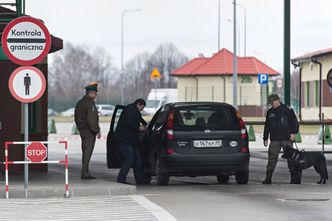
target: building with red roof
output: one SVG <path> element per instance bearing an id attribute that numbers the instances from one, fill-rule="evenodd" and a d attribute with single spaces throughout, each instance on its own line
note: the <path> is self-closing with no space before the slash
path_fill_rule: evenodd
<path id="1" fill-rule="evenodd" d="M 332 71 L 332 48 L 326 48 L 328 49 L 320 50 L 316 51 L 299 56 L 292 59 L 292 63 L 297 67 L 300 75 L 299 80 L 300 85 L 299 90 L 299 102 L 300 100 L 299 116 L 301 120 L 319 120 L 322 113 L 325 115 L 325 120 L 332 120 L 332 87 L 328 83 L 327 78 L 327 74 Z"/>
<path id="2" fill-rule="evenodd" d="M 178 78 L 178 101 L 213 101 L 224 102 L 232 104 L 233 59 L 233 53 L 224 48 L 210 57 L 205 57 L 201 56 L 193 59 L 187 63 L 173 71 L 171 75 Z M 238 103 L 239 109 L 244 116 L 262 116 L 262 111 L 266 104 L 267 87 L 261 87 L 258 83 L 258 74 L 267 74 L 270 76 L 279 76 L 278 72 L 255 57 L 252 56 L 248 57 L 237 57 L 238 65 Z"/>

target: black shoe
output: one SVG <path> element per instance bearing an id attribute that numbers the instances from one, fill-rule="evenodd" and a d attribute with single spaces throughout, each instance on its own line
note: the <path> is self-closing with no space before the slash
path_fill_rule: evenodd
<path id="1" fill-rule="evenodd" d="M 117 182 L 122 184 L 131 185 L 129 182 L 123 181 L 117 181 Z"/>
<path id="2" fill-rule="evenodd" d="M 272 184 L 272 173 L 271 172 L 267 172 L 265 180 L 261 183 L 263 184 Z"/>
<path id="3" fill-rule="evenodd" d="M 97 178 L 90 175 L 88 176 L 81 177 L 82 180 L 89 179 L 95 179 Z"/>

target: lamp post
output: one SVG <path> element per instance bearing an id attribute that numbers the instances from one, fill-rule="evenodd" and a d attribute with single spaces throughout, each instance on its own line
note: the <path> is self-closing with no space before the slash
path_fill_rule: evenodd
<path id="1" fill-rule="evenodd" d="M 238 33 L 238 51 L 239 57 L 241 53 L 240 54 L 241 50 L 240 52 L 241 44 L 241 35 L 240 26 L 238 22 L 236 22 L 237 27 L 238 31 L 237 29 Z M 231 19 L 226 20 L 229 22 L 233 22 L 233 20 Z"/>
<path id="2" fill-rule="evenodd" d="M 246 44 L 247 46 L 246 40 L 247 42 L 246 35 L 247 35 L 246 28 L 246 16 L 247 18 L 246 7 L 244 5 L 237 3 L 236 4 L 236 5 L 242 8 L 244 12 L 244 56 L 246 56 Z"/>
<path id="3" fill-rule="evenodd" d="M 136 9 L 130 10 L 126 9 L 122 12 L 121 29 L 121 82 L 120 80 L 121 84 L 121 103 L 123 106 L 124 102 L 124 84 L 123 80 L 124 74 L 123 65 L 124 61 L 124 18 L 127 13 L 136 12 L 140 11 L 142 9 Z"/>
<path id="4" fill-rule="evenodd" d="M 237 74 L 237 50 L 236 52 L 237 47 L 236 38 L 237 40 L 236 29 L 236 24 L 237 20 L 236 19 L 236 0 L 234 0 L 233 5 L 233 105 L 236 110 L 238 108 L 237 101 Z"/>

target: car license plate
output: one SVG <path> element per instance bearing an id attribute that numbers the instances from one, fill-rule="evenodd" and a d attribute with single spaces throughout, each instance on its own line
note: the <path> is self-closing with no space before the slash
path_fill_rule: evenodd
<path id="1" fill-rule="evenodd" d="M 194 143 L 194 147 L 199 148 L 214 148 L 221 147 L 222 145 L 222 141 L 220 140 L 195 140 Z"/>

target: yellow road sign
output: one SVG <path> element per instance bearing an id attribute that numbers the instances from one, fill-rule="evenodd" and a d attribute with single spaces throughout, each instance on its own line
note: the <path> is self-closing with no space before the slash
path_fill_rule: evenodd
<path id="1" fill-rule="evenodd" d="M 150 75 L 150 79 L 155 79 L 156 78 L 160 79 L 161 77 L 161 75 L 157 68 L 154 68 Z"/>

